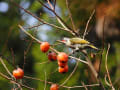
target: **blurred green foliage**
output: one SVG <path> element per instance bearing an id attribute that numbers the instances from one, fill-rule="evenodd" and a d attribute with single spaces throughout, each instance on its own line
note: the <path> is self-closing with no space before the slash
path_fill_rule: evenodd
<path id="1" fill-rule="evenodd" d="M 38 78 L 39 79 L 46 80 L 55 83 L 62 84 L 67 78 L 70 74 L 74 68 L 76 61 L 73 65 L 73 63 L 69 63 L 69 72 L 65 74 L 61 74 L 57 72 L 58 67 L 57 62 L 49 62 L 48 58 L 46 53 L 42 53 L 40 50 L 40 45 L 34 41 L 32 41 L 32 39 L 26 35 L 18 28 L 18 24 L 20 24 L 24 26 L 24 27 L 28 27 L 39 24 L 41 23 L 37 21 L 34 24 L 35 18 L 31 19 L 30 15 L 27 14 L 8 0 L 0 0 L 0 4 L 2 2 L 8 3 L 9 7 L 7 12 L 0 12 L 0 55 L 3 59 L 7 67 L 10 71 L 11 73 L 14 68 L 12 64 L 15 57 L 15 66 L 18 66 L 22 68 L 24 67 L 25 76 L 29 76 Z M 69 0 L 70 8 L 76 27 L 81 30 L 80 33 L 82 35 L 84 31 L 86 23 L 91 13 L 96 6 L 98 4 L 104 1 L 105 0 Z M 72 36 L 68 33 L 64 31 L 54 28 L 42 25 L 44 27 L 40 26 L 33 29 L 27 29 L 31 34 L 42 41 L 47 41 L 51 44 L 54 44 L 57 39 L 60 39 L 65 36 L 67 37 L 71 37 Z M 110 52 L 108 56 L 108 67 L 113 85 L 115 86 L 116 90 L 120 87 L 120 82 L 118 82 L 120 74 L 120 62 L 119 58 L 120 58 L 119 52 L 120 54 L 120 43 L 116 41 L 111 45 L 114 49 L 114 53 L 110 48 Z M 14 1 L 24 7 L 28 4 L 25 3 L 29 3 L 28 7 L 25 9 L 27 9 L 32 12 L 39 17 L 45 20 L 50 23 L 56 24 L 56 25 L 60 26 L 55 17 L 51 16 L 50 15 L 50 11 L 48 14 L 48 12 L 38 1 L 34 0 L 16 0 L 18 1 Z M 76 71 L 70 79 L 65 85 L 68 86 L 78 86 L 82 85 L 81 82 L 85 82 L 83 83 L 88 84 L 96 83 L 93 78 L 90 71 L 87 66 L 80 62 L 79 63 L 78 67 Z M 57 0 L 57 6 L 58 10 L 57 12 L 67 24 L 71 27 L 72 25 L 69 18 L 68 17 L 68 12 L 66 7 L 65 0 Z M 35 80 L 23 78 L 23 79 L 22 83 L 34 88 L 38 90 L 44 90 L 45 84 L 45 83 L 38 80 Z M 106 89 L 111 89 L 106 84 L 104 80 L 104 76 L 106 73 L 105 64 L 105 60 L 107 48 L 107 44 L 106 43 L 105 48 L 105 49 L 103 53 L 100 76 L 102 81 L 105 86 Z M 5 79 L 0 76 L 0 90 L 9 90 L 11 89 L 15 86 L 9 81 Z M 53 47 L 59 51 L 64 51 L 68 53 L 68 48 L 63 45 Z M 4 74 L 9 76 L 5 70 L 2 64 L 0 62 L 0 72 L 4 73 Z M 94 17 L 89 26 L 91 26 L 91 27 L 95 25 L 95 17 Z M 96 87 L 91 87 L 90 90 L 97 90 L 100 88 Z M 50 85 L 48 83 L 46 89 L 47 90 L 49 90 Z M 96 56 L 100 61 L 100 55 L 98 54 Z M 26 50 L 29 50 L 26 55 L 24 54 Z M 80 90 L 77 88 L 73 88 L 75 89 L 69 89 L 72 90 Z M 66 90 L 68 89 L 62 88 L 59 89 L 62 90 Z M 95 36 L 91 35 L 91 39 Z M 43 62 L 47 62 L 43 64 L 39 64 Z M 13 51 L 14 55 L 11 55 Z M 95 63 L 95 60 L 91 61 Z M 28 90 L 26 89 L 24 88 L 24 90 Z M 83 88 L 79 89 L 83 90 Z M 25 56 L 25 61 L 24 59 Z"/>

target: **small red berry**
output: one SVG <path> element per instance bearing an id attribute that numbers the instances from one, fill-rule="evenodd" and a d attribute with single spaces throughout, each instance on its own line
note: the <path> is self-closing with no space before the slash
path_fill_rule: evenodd
<path id="1" fill-rule="evenodd" d="M 59 62 L 66 63 L 68 60 L 68 55 L 66 53 L 62 52 L 58 54 L 57 59 Z"/>
<path id="2" fill-rule="evenodd" d="M 57 60 L 57 56 L 55 52 L 49 52 L 48 55 L 48 59 L 51 61 L 56 61 Z"/>
<path id="3" fill-rule="evenodd" d="M 60 90 L 57 88 L 59 88 L 57 84 L 52 84 L 50 88 L 50 90 Z"/>
<path id="4" fill-rule="evenodd" d="M 60 67 L 64 67 L 68 64 L 66 63 L 68 62 L 64 63 L 58 61 L 58 66 Z"/>
<path id="5" fill-rule="evenodd" d="M 63 66 L 65 67 L 59 67 L 58 70 L 60 73 L 64 73 L 68 72 L 68 65 Z"/>
<path id="6" fill-rule="evenodd" d="M 20 68 L 16 68 L 18 69 L 13 70 L 13 76 L 17 79 L 22 79 L 24 75 L 24 71 Z"/>
<path id="7" fill-rule="evenodd" d="M 42 42 L 40 46 L 41 51 L 44 52 L 44 53 L 48 51 L 50 47 L 50 44 L 47 42 Z"/>

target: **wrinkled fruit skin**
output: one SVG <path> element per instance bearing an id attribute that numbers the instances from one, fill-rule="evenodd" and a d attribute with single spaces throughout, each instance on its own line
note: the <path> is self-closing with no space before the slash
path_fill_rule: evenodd
<path id="1" fill-rule="evenodd" d="M 50 88 L 50 90 L 59 90 L 58 87 L 58 85 L 56 84 L 52 84 Z"/>
<path id="2" fill-rule="evenodd" d="M 50 47 L 50 44 L 47 42 L 42 42 L 40 46 L 41 51 L 44 52 L 44 53 L 48 51 Z"/>
<path id="3" fill-rule="evenodd" d="M 48 55 L 48 59 L 51 61 L 56 61 L 57 60 L 57 56 L 55 52 L 49 52 Z"/>
<path id="4" fill-rule="evenodd" d="M 13 70 L 13 76 L 17 79 L 22 79 L 24 75 L 24 71 L 20 68 L 16 68 L 18 69 Z"/>
<path id="5" fill-rule="evenodd" d="M 67 65 L 63 67 L 58 67 L 58 71 L 61 73 L 65 73 L 68 72 L 68 65 Z"/>
<path id="6" fill-rule="evenodd" d="M 66 63 L 68 60 L 68 55 L 66 53 L 62 52 L 58 54 L 57 59 L 59 62 Z"/>

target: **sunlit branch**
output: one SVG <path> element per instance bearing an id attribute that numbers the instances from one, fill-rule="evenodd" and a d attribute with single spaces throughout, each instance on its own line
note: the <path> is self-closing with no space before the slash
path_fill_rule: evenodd
<path id="1" fill-rule="evenodd" d="M 107 74 L 108 79 L 111 87 L 113 89 L 111 90 L 115 90 L 115 89 L 111 81 L 110 75 L 108 69 L 107 62 L 108 58 L 106 57 L 108 57 L 108 53 L 110 48 L 110 44 L 108 44 L 108 49 L 107 50 L 105 62 L 105 66 Z"/>
<path id="2" fill-rule="evenodd" d="M 87 33 L 88 27 L 89 24 L 95 12 L 95 8 L 93 11 L 86 24 L 85 30 L 83 35 L 83 39 L 84 39 Z"/>
<path id="3" fill-rule="evenodd" d="M 29 14 L 35 18 L 42 23 L 53 27 L 58 29 L 66 31 L 73 35 L 76 35 L 71 31 L 69 30 L 58 26 L 54 24 L 49 23 L 42 19 L 41 19 L 29 11 L 25 9 L 16 3 L 12 1 L 16 6 L 25 11 L 25 12 Z"/>

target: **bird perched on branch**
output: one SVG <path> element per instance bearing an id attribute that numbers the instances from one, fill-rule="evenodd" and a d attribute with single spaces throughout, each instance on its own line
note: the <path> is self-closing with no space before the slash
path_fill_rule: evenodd
<path id="1" fill-rule="evenodd" d="M 88 48 L 92 48 L 98 50 L 98 48 L 93 45 L 88 41 L 84 39 L 78 37 L 72 38 L 67 38 L 65 37 L 62 42 L 68 46 L 72 47 L 70 48 L 75 48 L 76 50 L 80 49 L 84 49 L 90 47 Z"/>

